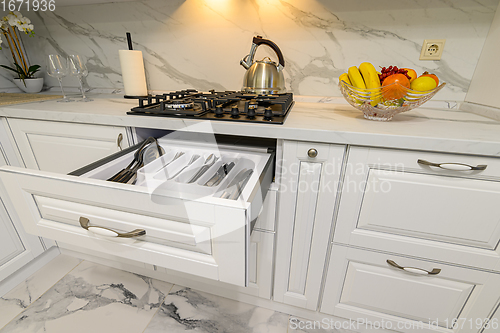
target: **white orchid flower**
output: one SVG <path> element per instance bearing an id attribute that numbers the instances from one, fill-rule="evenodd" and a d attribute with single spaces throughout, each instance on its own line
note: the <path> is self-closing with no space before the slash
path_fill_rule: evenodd
<path id="1" fill-rule="evenodd" d="M 14 16 L 9 14 L 7 17 L 8 17 L 8 21 L 9 25 L 15 27 L 19 25 L 20 23 L 20 19 Z"/>
<path id="2" fill-rule="evenodd" d="M 24 25 L 19 25 L 18 28 L 19 30 L 24 32 L 27 33 L 31 32 L 33 29 L 34 28 L 33 25 L 29 24 L 22 24 Z"/>

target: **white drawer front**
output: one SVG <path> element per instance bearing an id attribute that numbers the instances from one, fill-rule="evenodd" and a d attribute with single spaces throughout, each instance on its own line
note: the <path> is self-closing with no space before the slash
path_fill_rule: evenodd
<path id="1" fill-rule="evenodd" d="M 245 157 L 255 163 L 254 171 L 238 200 L 224 199 L 209 195 L 193 198 L 193 193 L 176 192 L 169 188 L 164 190 L 159 186 L 153 189 L 147 187 L 109 182 L 102 180 L 122 169 L 129 163 L 133 153 L 128 153 L 101 166 L 96 170 L 80 177 L 9 167 L 0 168 L 0 176 L 27 232 L 85 248 L 91 248 L 106 254 L 117 256 L 241 286 L 248 285 L 248 252 L 251 224 L 262 208 L 263 200 L 261 193 L 266 194 L 271 183 L 273 170 L 272 154 L 244 152 Z M 90 227 L 100 227 L 127 232 L 142 228 L 147 234 L 131 239 L 116 238 L 103 236 L 102 229 L 91 228 L 87 230 L 78 225 L 80 217 L 88 218 Z M 228 174 L 221 186 L 230 180 Z M 218 194 L 224 190 L 217 187 Z"/>
<path id="2" fill-rule="evenodd" d="M 500 197 L 500 159 L 474 156 L 360 147 L 351 147 L 344 180 L 341 199 L 334 236 L 334 242 L 448 262 L 458 263 L 467 266 L 493 270 L 497 269 L 500 258 L 500 208 L 498 204 Z M 486 170 L 461 171 L 444 169 L 419 163 L 419 159 L 437 163 L 449 162 L 466 164 L 472 166 L 487 165 Z"/>
<path id="3" fill-rule="evenodd" d="M 416 260 L 390 254 L 378 253 L 335 245 L 332 251 L 321 310 L 322 312 L 342 317 L 375 321 L 385 320 L 391 324 L 385 327 L 404 332 L 413 332 L 410 327 L 417 331 L 416 326 L 422 323 L 419 332 L 480 332 L 479 328 L 465 326 L 456 330 L 452 326 L 457 319 L 461 322 L 470 318 L 487 318 L 497 303 L 500 295 L 500 275 L 438 263 Z M 388 264 L 386 260 L 392 260 L 402 267 L 417 268 L 411 272 L 396 268 Z M 436 275 L 427 274 L 420 270 L 431 271 L 436 268 L 442 270 Z"/>
<path id="4" fill-rule="evenodd" d="M 129 146 L 125 128 L 119 127 L 83 124 L 43 121 L 23 119 L 7 119 L 25 164 L 27 168 L 55 172 L 66 173 L 125 148 Z"/>
<path id="5" fill-rule="evenodd" d="M 436 277 L 421 276 L 395 270 L 388 266 L 384 267 L 351 261 L 348 265 L 341 297 L 340 303 L 360 308 L 379 312 L 390 315 L 421 321 L 431 318 L 438 321 L 438 326 L 449 327 L 445 320 L 458 317 L 475 285 Z"/>
<path id="6" fill-rule="evenodd" d="M 33 195 L 41 216 L 40 225 L 47 223 L 52 226 L 57 226 L 55 222 L 73 226 L 78 230 L 82 228 L 79 222 L 80 217 L 84 217 L 90 220 L 91 225 L 108 228 L 122 232 L 128 232 L 137 229 L 145 230 L 145 235 L 134 238 L 138 243 L 143 242 L 149 242 L 208 254 L 212 254 L 210 239 L 210 227 L 203 226 L 136 214 L 56 199 Z M 97 233 L 93 235 L 91 231 L 87 231 L 90 236 L 99 237 Z"/>
<path id="7" fill-rule="evenodd" d="M 500 206 L 496 203 L 500 202 L 500 182 L 432 175 L 407 172 L 378 170 L 370 170 L 358 220 L 357 228 L 380 231 L 395 234 L 428 239 L 495 250 L 500 239 Z"/>

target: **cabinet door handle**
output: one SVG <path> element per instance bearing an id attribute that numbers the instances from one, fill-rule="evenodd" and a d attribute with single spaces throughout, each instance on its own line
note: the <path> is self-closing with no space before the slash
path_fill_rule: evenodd
<path id="1" fill-rule="evenodd" d="M 123 150 L 121 146 L 121 143 L 123 139 L 123 137 L 122 133 L 119 133 L 118 137 L 117 138 L 117 145 L 120 150 Z"/>
<path id="2" fill-rule="evenodd" d="M 436 275 L 440 273 L 441 271 L 441 269 L 435 268 L 431 270 L 433 271 L 428 271 L 420 268 L 410 267 L 402 267 L 392 260 L 389 260 L 388 258 L 387 263 L 390 265 L 396 268 L 413 273 L 420 274 Z"/>
<path id="3" fill-rule="evenodd" d="M 112 237 L 129 238 L 145 235 L 146 231 L 143 229 L 136 229 L 132 231 L 125 233 L 121 233 L 117 231 L 113 230 L 109 228 L 98 226 L 90 226 L 89 223 L 90 223 L 89 219 L 84 217 L 80 217 L 79 221 L 82 228 L 92 232 L 99 235 Z"/>
<path id="4" fill-rule="evenodd" d="M 420 159 L 418 159 L 417 162 L 418 164 L 430 166 L 437 167 L 448 170 L 459 171 L 481 170 L 485 170 L 487 167 L 487 165 L 481 165 L 473 166 L 461 163 L 435 163 Z"/>

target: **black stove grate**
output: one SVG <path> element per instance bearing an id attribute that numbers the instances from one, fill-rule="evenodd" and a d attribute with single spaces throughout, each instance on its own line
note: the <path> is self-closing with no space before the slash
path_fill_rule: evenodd
<path id="1" fill-rule="evenodd" d="M 188 89 L 164 94 L 139 98 L 139 106 L 133 108 L 126 114 L 135 115 L 140 115 L 170 117 L 244 122 L 278 124 L 283 124 L 294 103 L 292 93 L 279 94 L 275 95 L 259 95 L 233 91 L 217 92 L 213 90 L 207 93 L 199 92 L 192 89 Z"/>

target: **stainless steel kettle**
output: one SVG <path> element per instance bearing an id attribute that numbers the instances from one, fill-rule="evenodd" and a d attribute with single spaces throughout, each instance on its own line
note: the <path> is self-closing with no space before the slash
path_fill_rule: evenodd
<path id="1" fill-rule="evenodd" d="M 277 45 L 272 41 L 264 39 L 260 36 L 255 36 L 253 40 L 250 53 L 241 60 L 240 64 L 247 70 L 244 76 L 242 91 L 245 92 L 265 95 L 266 94 L 278 94 L 286 92 L 283 71 L 285 64 L 283 55 Z M 268 57 L 266 57 L 260 61 L 254 61 L 253 59 L 258 46 L 262 44 L 268 45 L 275 51 L 278 57 L 279 61 L 278 65 Z"/>

